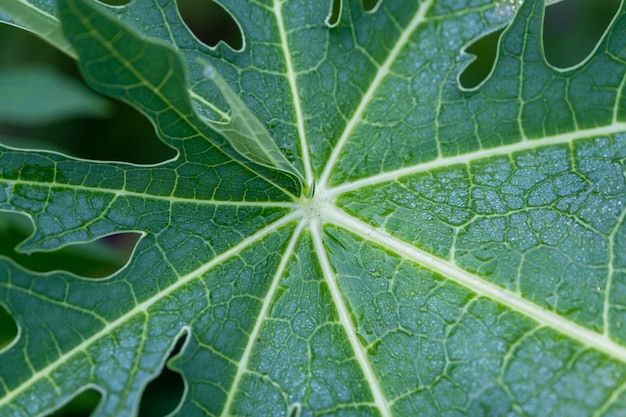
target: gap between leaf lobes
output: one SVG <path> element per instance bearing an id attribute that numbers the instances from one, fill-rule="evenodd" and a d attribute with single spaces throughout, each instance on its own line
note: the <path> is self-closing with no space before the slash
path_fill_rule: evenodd
<path id="1" fill-rule="evenodd" d="M 202 43 L 211 48 L 216 47 L 220 42 L 224 42 L 232 49 L 238 51 L 242 50 L 244 45 L 244 39 L 242 31 L 238 24 L 231 14 L 220 3 L 213 0 L 176 0 L 175 2 L 179 13 L 183 21 L 191 33 Z"/>
<path id="2" fill-rule="evenodd" d="M 172 414 L 179 406 L 184 397 L 185 383 L 181 373 L 168 365 L 169 360 L 179 355 L 189 337 L 189 331 L 185 330 L 177 338 L 167 359 L 163 365 L 158 376 L 151 380 L 144 389 L 141 400 L 139 410 L 138 417 L 148 417 L 156 415 Z"/>

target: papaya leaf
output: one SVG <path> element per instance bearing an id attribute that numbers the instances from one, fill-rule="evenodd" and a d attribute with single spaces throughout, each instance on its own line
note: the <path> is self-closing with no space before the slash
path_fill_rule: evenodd
<path id="1" fill-rule="evenodd" d="M 623 416 L 626 412 L 626 12 L 624 1 L 591 54 L 582 63 L 560 70 L 547 63 L 542 43 L 543 1 L 436 0 L 363 2 L 359 1 L 235 0 L 222 4 L 243 31 L 243 48 L 235 51 L 223 42 L 212 48 L 201 43 L 185 25 L 173 0 L 136 0 L 116 8 L 88 0 L 4 0 L 0 19 L 45 36 L 51 28 L 68 42 L 86 81 L 97 91 L 130 103 L 150 119 L 162 141 L 177 151 L 175 158 L 152 165 L 83 160 L 48 151 L 0 148 L 0 210 L 27 214 L 36 229 L 17 249 L 22 252 L 53 251 L 121 232 L 142 235 L 125 267 L 98 281 L 64 271 L 36 272 L 0 258 L 0 305 L 17 322 L 18 336 L 0 351 L 0 416 L 38 416 L 50 413 L 90 389 L 102 394 L 93 416 L 136 416 L 145 388 L 166 366 L 180 374 L 186 388 L 173 416 Z M 487 78 L 471 90 L 460 86 L 459 77 L 473 58 L 464 52 L 476 39 L 501 29 L 494 66 Z M 49 16 L 44 26 L 29 13 Z"/>

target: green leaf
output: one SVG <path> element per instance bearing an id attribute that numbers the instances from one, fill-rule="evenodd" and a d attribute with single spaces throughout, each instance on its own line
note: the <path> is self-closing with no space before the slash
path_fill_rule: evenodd
<path id="1" fill-rule="evenodd" d="M 187 88 L 186 72 L 179 53 L 162 42 L 147 42 L 131 29 L 120 25 L 114 17 L 99 13 L 96 5 L 87 2 L 59 1 L 59 5 L 67 5 L 61 11 L 61 17 L 68 38 L 80 55 L 80 68 L 89 84 L 98 91 L 117 97 L 134 105 L 151 119 L 161 137 L 169 144 L 178 148 L 182 142 L 190 142 L 194 139 L 201 138 L 213 144 L 227 156 L 245 166 L 249 170 L 265 178 L 288 193 L 297 194 L 302 185 L 294 168 L 287 172 L 270 169 L 250 158 L 250 154 L 241 154 L 236 147 L 230 147 L 233 141 L 223 137 L 235 133 L 230 130 L 227 135 L 220 135 L 201 118 L 193 108 Z M 237 117 L 238 126 L 243 124 Z M 266 162 L 267 157 L 258 159 Z M 86 32 L 92 36 L 82 36 Z M 285 160 L 284 164 L 291 165 Z"/>
<path id="2" fill-rule="evenodd" d="M 50 251 L 124 231 L 143 234 L 126 266 L 107 279 L 91 280 L 66 272 L 34 273 L 5 258 L 0 263 L 0 302 L 17 322 L 20 336 L 0 353 L 0 416 L 45 415 L 91 387 L 103 393 L 95 416 L 136 415 L 144 388 L 167 365 L 181 374 L 187 387 L 175 414 L 183 416 L 422 416 L 619 416 L 626 413 L 626 176 L 626 10 L 624 3 L 591 56 L 576 67 L 561 71 L 547 64 L 542 50 L 543 3 L 428 0 L 417 2 L 384 1 L 367 13 L 359 1 L 234 1 L 224 5 L 242 28 L 245 48 L 238 52 L 221 43 L 213 49 L 201 44 L 185 27 L 172 1 L 142 0 L 115 9 L 87 0 L 58 0 L 59 19 L 87 82 L 99 91 L 129 102 L 152 120 L 162 141 L 178 151 L 176 158 L 151 166 L 74 159 L 58 153 L 0 147 L 0 209 L 29 214 L 36 231 L 17 248 L 23 252 Z M 462 52 L 474 39 L 505 26 L 490 77 L 473 90 L 462 89 L 457 78 L 472 59 Z M 252 127 L 235 127 L 237 139 L 221 127 L 229 123 L 245 119 Z M 216 84 L 204 75 L 206 61 L 220 76 Z M 177 342 L 185 342 L 172 360 L 167 359 Z"/>

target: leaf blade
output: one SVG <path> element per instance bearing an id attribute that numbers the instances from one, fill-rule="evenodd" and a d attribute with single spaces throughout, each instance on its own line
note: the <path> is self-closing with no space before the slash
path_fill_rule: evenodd
<path id="1" fill-rule="evenodd" d="M 131 29 L 119 24 L 116 20 L 98 7 L 87 2 L 71 0 L 60 0 L 61 17 L 67 36 L 81 55 L 81 71 L 88 82 L 96 90 L 124 100 L 135 106 L 152 121 L 159 135 L 169 145 L 179 149 L 186 140 L 203 138 L 230 158 L 242 164 L 245 168 L 257 173 L 292 195 L 298 195 L 301 185 L 291 172 L 283 174 L 256 164 L 246 164 L 249 160 L 241 156 L 201 120 L 192 106 L 187 88 L 186 70 L 178 52 L 162 42 L 143 39 Z M 111 71 L 113 67 L 116 78 L 111 82 Z"/>
<path id="2" fill-rule="evenodd" d="M 293 199 L 259 171 L 248 169 L 201 137 L 180 141 L 178 159 L 149 167 L 73 160 L 48 153 L 0 150 L 0 209 L 27 212 L 39 230 L 25 249 L 51 249 L 97 235 L 91 227 L 109 221 L 110 230 L 136 230 L 145 234 L 127 268 L 93 290 L 90 301 L 80 300 L 82 280 L 60 272 L 45 277 L 8 266 L 0 276 L 0 301 L 20 318 L 29 297 L 49 309 L 60 296 L 56 320 L 81 308 L 120 325 L 92 335 L 107 324 L 86 322 L 82 328 L 95 365 L 75 361 L 97 376 L 81 374 L 82 383 L 64 385 L 60 394 L 50 386 L 41 389 L 57 406 L 85 384 L 101 384 L 114 395 L 96 413 L 132 412 L 144 384 L 157 373 L 174 341 L 186 332 L 188 340 L 174 364 L 190 386 L 178 412 L 190 415 L 401 415 L 454 413 L 464 415 L 543 415 L 547 409 L 563 415 L 618 415 L 625 409 L 626 371 L 623 323 L 625 209 L 623 94 L 624 67 L 620 64 L 624 10 L 593 57 L 574 71 L 556 72 L 543 62 L 539 45 L 540 2 L 525 2 L 508 28 L 492 78 L 478 92 L 461 91 L 455 77 L 463 66 L 462 45 L 475 35 L 502 24 L 517 7 L 496 8 L 492 3 L 468 4 L 435 0 L 420 4 L 382 2 L 375 13 L 364 13 L 357 3 L 345 4 L 336 27 L 326 27 L 327 5 L 307 2 L 229 3 L 246 36 L 246 50 L 234 52 L 223 47 L 208 51 L 189 40 L 171 8 L 143 10 L 133 3 L 114 17 L 136 33 L 143 23 L 151 23 L 150 35 L 139 34 L 138 49 L 158 55 L 151 37 L 169 45 L 184 65 L 202 56 L 217 68 L 256 119 L 278 121 L 279 129 L 268 128 L 279 149 L 295 149 L 285 160 L 309 176 L 328 176 L 310 198 Z M 192 64 L 187 79 L 177 82 L 171 97 L 186 91 L 215 106 L 200 114 L 220 113 L 225 100 Z M 36 352 L 22 341 L 0 355 L 15 359 L 16 367 L 2 374 L 0 387 L 19 385 L 15 374 L 29 375 L 24 355 Z M 112 366 L 105 352 L 125 348 L 115 338 L 128 343 L 124 364 Z M 75 207 L 104 196 L 109 199 L 81 219 Z M 25 328 L 44 341 L 57 337 L 29 322 Z M 79 355 L 81 344 L 68 335 L 62 349 Z M 19 399 L 22 415 L 27 405 L 27 385 L 11 399 Z M 134 80 L 149 80 L 150 67 L 143 64 Z M 608 61 L 616 65 L 608 78 L 597 73 Z M 567 108 L 561 101 L 567 94 L 579 98 Z M 20 275 L 21 287 L 2 275 Z M 120 299 L 106 307 L 93 300 Z M 354 76 L 338 84 L 340 74 L 348 72 Z M 173 99 L 155 107 L 171 110 Z M 149 82 L 154 94 L 162 77 Z M 151 338 L 158 342 L 156 351 L 148 351 Z M 133 61 L 129 55 L 111 68 Z M 68 306 L 59 294 L 71 294 Z M 393 104 L 407 104 L 396 113 Z M 588 91 L 589 103 L 580 99 Z"/>

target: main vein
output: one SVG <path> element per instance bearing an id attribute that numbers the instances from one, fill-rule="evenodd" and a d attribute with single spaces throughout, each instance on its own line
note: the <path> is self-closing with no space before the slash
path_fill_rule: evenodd
<path id="1" fill-rule="evenodd" d="M 109 335 L 118 327 L 122 325 L 137 314 L 147 312 L 150 307 L 161 300 L 169 296 L 178 289 L 184 286 L 190 281 L 199 277 L 216 266 L 235 256 L 253 244 L 261 240 L 274 231 L 296 220 L 299 216 L 297 212 L 292 212 L 277 221 L 265 227 L 227 251 L 217 256 L 212 260 L 199 268 L 181 277 L 169 287 L 140 303 L 115 320 L 109 323 L 84 341 L 60 356 L 45 367 L 35 373 L 20 385 L 12 390 L 4 397 L 0 399 L 0 407 L 9 403 L 37 381 L 43 378 L 49 378 L 53 371 L 65 363 L 78 353 L 83 352 L 103 337 Z"/>
<path id="2" fill-rule="evenodd" d="M 611 340 L 606 336 L 587 329 L 537 305 L 459 268 L 452 262 L 439 259 L 434 256 L 390 235 L 381 229 L 376 229 L 371 226 L 333 206 L 329 204 L 324 211 L 324 220 L 343 228 L 359 236 L 365 240 L 370 241 L 394 251 L 400 255 L 437 273 L 471 290 L 478 295 L 491 299 L 534 320 L 590 347 L 626 363 L 626 347 L 620 345 Z"/>
<path id="3" fill-rule="evenodd" d="M 580 139 L 614 135 L 626 131 L 626 123 L 616 123 L 598 128 L 594 128 L 532 140 L 526 140 L 507 145 L 487 149 L 483 149 L 459 155 L 438 158 L 431 161 L 382 173 L 351 182 L 347 182 L 335 187 L 325 190 L 328 198 L 364 187 L 394 180 L 400 177 L 416 173 L 423 172 L 457 164 L 467 164 L 471 161 L 491 157 L 511 154 L 517 152 L 530 150 L 552 145 L 569 144 L 576 140 Z"/>
<path id="4" fill-rule="evenodd" d="M 356 358 L 363 372 L 374 398 L 374 402 L 383 417 L 389 417 L 392 415 L 387 402 L 362 345 L 356 336 L 357 332 L 354 327 L 342 294 L 337 284 L 335 274 L 332 268 L 330 260 L 327 257 L 326 250 L 322 238 L 322 233 L 319 219 L 312 219 L 310 222 L 310 229 L 313 243 L 325 280 L 328 285 L 333 301 L 338 311 L 340 321 L 346 332 L 346 334 Z"/>
<path id="5" fill-rule="evenodd" d="M 286 249 L 266 295 L 254 326 L 251 332 L 243 354 L 239 361 L 237 371 L 230 390 L 221 415 L 223 417 L 228 417 L 231 406 L 234 400 L 237 389 L 248 365 L 252 351 L 257 342 L 257 338 L 260 332 L 262 324 L 267 317 L 268 312 L 285 271 L 287 264 L 293 252 L 306 222 L 300 221 L 290 240 Z"/>
<path id="6" fill-rule="evenodd" d="M 248 201 L 207 200 L 189 197 L 181 197 L 152 194 L 121 189 L 103 188 L 94 188 L 87 186 L 53 182 L 43 182 L 16 180 L 5 180 L 0 178 L 0 184 L 4 183 L 12 187 L 15 185 L 25 185 L 33 187 L 37 186 L 42 187 L 72 190 L 85 192 L 87 194 L 101 193 L 104 194 L 112 194 L 115 198 L 124 197 L 130 197 L 156 201 L 164 201 L 173 204 L 190 204 L 210 206 L 260 207 L 283 208 L 297 208 L 295 203 L 284 201 L 259 201 L 261 202 Z"/>
<path id="7" fill-rule="evenodd" d="M 374 95 L 390 71 L 391 66 L 393 65 L 403 48 L 407 45 L 409 38 L 419 25 L 424 22 L 426 13 L 432 4 L 434 0 L 425 0 L 419 7 L 415 15 L 407 27 L 401 34 L 398 40 L 384 62 L 379 68 L 372 82 L 360 102 L 352 117 L 348 122 L 344 130 L 332 152 L 322 174 L 318 186 L 325 188 L 333 169 L 338 161 L 341 153 L 343 149 L 355 128 L 358 126 L 362 116 Z"/>
<path id="8" fill-rule="evenodd" d="M 300 149 L 305 172 L 306 187 L 311 185 L 313 181 L 313 175 L 307 140 L 306 132 L 304 124 L 304 119 L 297 86 L 296 76 L 291 59 L 291 53 L 282 14 L 282 7 L 285 2 L 275 1 L 273 9 L 275 14 L 283 52 L 287 73 L 286 74 L 291 92 L 295 113 L 298 135 L 300 143 Z"/>

